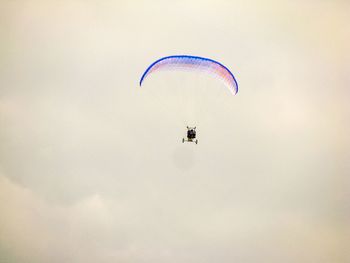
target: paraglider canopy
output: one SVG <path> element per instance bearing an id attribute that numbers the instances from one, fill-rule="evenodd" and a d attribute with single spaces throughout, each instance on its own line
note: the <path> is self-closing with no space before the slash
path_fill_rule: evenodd
<path id="1" fill-rule="evenodd" d="M 206 72 L 220 79 L 230 90 L 235 95 L 238 91 L 238 84 L 234 76 L 229 69 L 219 62 L 211 59 L 197 56 L 183 55 L 174 55 L 161 58 L 152 63 L 146 70 L 143 74 L 139 83 L 141 87 L 144 80 L 152 73 L 160 70 L 167 69 L 173 69 L 194 70 L 199 71 Z"/>

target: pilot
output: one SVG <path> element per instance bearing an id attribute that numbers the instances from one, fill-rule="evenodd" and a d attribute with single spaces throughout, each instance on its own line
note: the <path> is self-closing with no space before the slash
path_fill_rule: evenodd
<path id="1" fill-rule="evenodd" d="M 189 139 L 195 139 L 196 135 L 196 133 L 194 129 L 189 129 L 187 133 L 188 140 Z"/>

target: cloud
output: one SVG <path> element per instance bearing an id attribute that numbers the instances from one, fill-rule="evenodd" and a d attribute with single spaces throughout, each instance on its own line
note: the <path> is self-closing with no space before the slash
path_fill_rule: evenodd
<path id="1" fill-rule="evenodd" d="M 32 0 L 4 2 L 0 11 L 2 45 L 0 49 L 0 168 L 0 261 L 11 262 L 234 262 L 347 262 L 346 247 L 349 229 L 348 185 L 349 127 L 348 123 L 349 63 L 347 48 L 350 40 L 347 27 L 349 4 L 341 1 L 250 1 L 242 3 L 227 1 L 175 1 L 171 3 L 162 1 L 65 1 L 58 3 Z M 174 74 L 155 75 L 142 89 L 138 87 L 139 77 L 148 64 L 162 56 L 181 53 L 212 57 L 228 66 L 237 77 L 240 87 L 238 96 L 228 97 L 215 81 Z M 181 144 L 187 125 L 198 125 L 199 145 Z"/>
<path id="2" fill-rule="evenodd" d="M 253 262 L 262 257 L 272 262 L 278 262 L 287 256 L 290 261 L 299 260 L 303 262 L 316 259 L 322 262 L 344 262 L 346 254 L 343 253 L 341 243 L 347 240 L 340 223 L 337 227 L 332 223 L 309 217 L 304 214 L 285 212 L 262 207 L 234 206 L 234 210 L 227 206 L 221 207 L 212 207 L 208 204 L 196 205 L 195 209 L 191 209 L 192 202 L 179 206 L 179 201 L 167 200 L 169 207 L 160 199 L 148 199 L 148 202 L 137 204 L 129 200 L 121 202 L 96 195 L 90 196 L 70 205 L 51 205 L 29 190 L 18 186 L 1 176 L 0 180 L 1 194 L 0 208 L 2 212 L 0 224 L 0 246 L 3 252 L 1 258 L 10 262 L 20 262 L 24 260 L 31 262 L 71 262 L 97 262 L 133 261 L 150 262 L 189 260 L 195 262 L 202 260 L 209 263 L 216 258 L 229 263 L 232 259 Z"/>

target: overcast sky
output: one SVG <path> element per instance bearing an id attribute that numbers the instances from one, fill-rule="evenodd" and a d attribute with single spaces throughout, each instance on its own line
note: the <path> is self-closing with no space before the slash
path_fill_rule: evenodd
<path id="1" fill-rule="evenodd" d="M 269 0 L 227 1 L 92 1 L 0 1 L 0 263 L 121 262 L 174 262 L 319 263 L 349 263 L 350 221 L 350 143 L 349 136 L 350 58 L 349 1 L 332 0 L 276 1 Z M 150 63 L 161 57 L 174 54 L 200 55 L 220 61 L 234 73 L 239 84 L 239 93 L 234 97 L 216 80 L 180 74 L 160 73 L 149 77 L 142 88 L 137 87 L 140 77 Z M 181 144 L 187 125 L 197 125 L 199 144 Z"/>

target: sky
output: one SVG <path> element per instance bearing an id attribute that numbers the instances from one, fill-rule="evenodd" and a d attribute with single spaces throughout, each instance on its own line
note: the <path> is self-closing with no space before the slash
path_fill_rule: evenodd
<path id="1" fill-rule="evenodd" d="M 189 1 L 78 1 L 0 0 L 0 263 L 77 262 L 133 262 L 202 262 L 254 262 L 349 263 L 350 221 L 350 161 L 350 109 L 348 101 L 350 94 L 350 31 L 348 24 L 350 5 L 348 1 L 307 0 Z M 207 57 L 220 61 L 232 71 L 239 84 L 239 93 L 234 97 L 216 80 L 189 74 L 166 72 L 149 76 L 142 87 L 137 86 L 141 76 L 150 63 L 161 57 L 176 54 L 187 54 Z M 199 144 L 181 144 L 186 132 L 186 125 L 197 125 Z"/>

